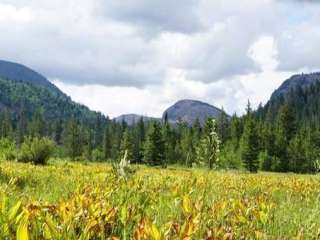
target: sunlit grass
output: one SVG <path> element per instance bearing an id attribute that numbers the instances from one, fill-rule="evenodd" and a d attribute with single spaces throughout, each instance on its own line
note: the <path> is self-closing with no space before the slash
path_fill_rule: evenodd
<path id="1" fill-rule="evenodd" d="M 320 176 L 269 173 L 249 174 L 238 172 L 229 172 L 209 171 L 205 169 L 185 169 L 174 167 L 166 169 L 138 166 L 135 175 L 127 181 L 117 179 L 112 173 L 112 168 L 109 164 L 89 163 L 85 164 L 62 161 L 50 161 L 48 166 L 36 166 L 11 162 L 1 162 L 0 181 L 2 202 L 0 206 L 1 212 L 0 225 L 9 227 L 0 231 L 1 239 L 21 235 L 25 229 L 31 239 L 101 239 L 116 238 L 123 239 L 268 239 L 318 239 L 320 231 L 320 206 L 319 202 L 320 192 Z M 15 212 L 11 210 L 14 220 L 9 220 L 9 211 L 21 201 L 21 205 Z M 7 199 L 5 206 L 3 199 Z"/>

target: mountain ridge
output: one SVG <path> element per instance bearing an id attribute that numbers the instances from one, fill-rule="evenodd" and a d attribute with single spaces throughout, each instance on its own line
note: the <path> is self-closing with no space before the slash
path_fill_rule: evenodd
<path id="1" fill-rule="evenodd" d="M 41 74 L 34 70 L 22 64 L 3 60 L 0 60 L 0 78 L 4 79 L 5 80 L 12 80 L 26 82 L 33 84 L 37 86 L 41 86 L 46 88 L 49 90 L 54 91 L 58 93 L 62 93 L 62 91 Z"/>
<path id="2" fill-rule="evenodd" d="M 297 74 L 293 75 L 282 83 L 279 88 L 276 89 L 272 94 L 270 100 L 280 96 L 284 96 L 292 89 L 294 89 L 298 87 L 302 87 L 303 88 L 309 86 L 314 83 L 318 81 L 320 81 L 320 72 L 314 72 L 312 73 L 307 74 L 301 73 L 303 74 Z"/>

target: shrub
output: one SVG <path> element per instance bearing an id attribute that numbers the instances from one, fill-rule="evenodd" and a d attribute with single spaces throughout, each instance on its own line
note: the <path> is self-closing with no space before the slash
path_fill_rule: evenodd
<path id="1" fill-rule="evenodd" d="M 112 171 L 116 178 L 120 179 L 127 180 L 135 173 L 135 169 L 130 165 L 130 163 L 127 158 L 128 154 L 128 152 L 129 151 L 125 150 L 124 155 L 121 159 L 119 163 L 113 163 L 112 166 Z"/>
<path id="2" fill-rule="evenodd" d="M 35 137 L 37 138 L 26 138 L 24 142 L 21 147 L 17 160 L 21 162 L 31 162 L 37 165 L 45 165 L 52 154 L 54 149 L 54 142 L 47 138 L 39 138 Z"/>
<path id="3" fill-rule="evenodd" d="M 104 161 L 105 159 L 104 155 L 102 151 L 98 149 L 96 149 L 92 151 L 92 161 L 97 162 Z"/>
<path id="4" fill-rule="evenodd" d="M 17 151 L 16 150 L 16 146 L 15 142 L 10 140 L 6 138 L 2 138 L 0 141 L 0 157 L 1 159 L 10 161 L 11 160 L 15 160 L 16 158 Z"/>

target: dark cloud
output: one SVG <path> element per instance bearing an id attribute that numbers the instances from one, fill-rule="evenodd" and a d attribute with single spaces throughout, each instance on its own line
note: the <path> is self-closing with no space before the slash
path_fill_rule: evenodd
<path id="1" fill-rule="evenodd" d="M 199 14 L 198 9 L 200 1 L 198 0 L 152 0 L 154 1 L 146 0 L 132 0 L 110 1 L 105 1 L 101 0 L 101 8 L 97 11 L 104 16 L 135 25 L 137 27 L 141 30 L 148 33 L 158 33 L 163 31 L 167 31 L 189 33 L 200 31 L 203 27 L 198 14 Z"/>
<path id="2" fill-rule="evenodd" d="M 1 58 L 20 62 L 33 67 L 48 77 L 75 84 L 98 84 L 108 86 L 131 86 L 142 88 L 151 85 L 160 85 L 169 78 L 176 77 L 170 75 L 173 70 L 182 70 L 188 80 L 210 83 L 235 76 L 259 71 L 259 67 L 248 54 L 250 47 L 262 35 L 269 35 L 275 38 L 278 47 L 279 69 L 292 70 L 298 67 L 316 67 L 320 62 L 317 47 L 320 37 L 317 18 L 309 20 L 310 15 L 316 15 L 316 9 L 309 14 L 300 14 L 296 17 L 296 13 L 309 10 L 305 8 L 290 7 L 290 11 L 285 11 L 288 4 L 276 4 L 280 1 L 245 0 L 238 3 L 232 0 L 153 0 L 120 0 L 114 1 L 92 0 L 42 0 L 1 0 L 0 9 L 8 8 L 13 18 L 0 19 L 0 30 L 3 34 L 0 39 L 1 51 Z M 21 18 L 21 9 L 30 14 L 31 18 Z M 287 33 L 293 36 L 289 41 Z"/>

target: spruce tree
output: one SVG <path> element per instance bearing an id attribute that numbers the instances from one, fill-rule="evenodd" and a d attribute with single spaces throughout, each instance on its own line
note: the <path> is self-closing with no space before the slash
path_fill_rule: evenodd
<path id="1" fill-rule="evenodd" d="M 290 166 L 289 165 L 290 160 L 289 158 L 288 147 L 291 140 L 294 136 L 296 132 L 296 127 L 295 123 L 294 114 L 289 107 L 290 106 L 286 103 L 282 105 L 279 111 L 277 116 L 276 127 L 276 138 L 277 154 L 276 154 L 280 162 L 278 169 L 279 170 L 284 172 L 289 171 Z"/>
<path id="2" fill-rule="evenodd" d="M 133 160 L 134 156 L 134 146 L 132 137 L 130 132 L 128 128 L 124 131 L 122 138 L 120 148 L 120 157 L 123 157 L 126 153 L 127 160 L 131 162 Z"/>
<path id="3" fill-rule="evenodd" d="M 165 146 L 162 134 L 161 127 L 159 123 L 155 121 L 156 122 L 153 122 L 147 134 L 146 140 L 144 148 L 144 162 L 150 165 L 154 166 L 159 165 L 166 166 L 165 157 L 164 150 L 165 152 Z"/>
<path id="4" fill-rule="evenodd" d="M 73 160 L 77 159 L 75 158 L 81 155 L 82 151 L 82 144 L 80 130 L 78 125 L 75 119 L 72 117 L 69 121 L 66 129 L 64 143 L 68 156 Z"/>
<path id="5" fill-rule="evenodd" d="M 13 137 L 13 125 L 11 112 L 9 110 L 5 110 L 3 116 L 1 127 L 1 137 L 4 138 L 12 139 Z"/>
<path id="6" fill-rule="evenodd" d="M 103 143 L 103 153 L 105 160 L 107 160 L 111 158 L 111 152 L 112 148 L 110 132 L 110 127 L 109 123 L 107 123 L 104 130 Z"/>
<path id="7" fill-rule="evenodd" d="M 30 135 L 33 137 L 42 137 L 46 135 L 46 124 L 44 119 L 43 112 L 41 109 L 37 109 L 32 118 L 32 120 L 30 124 Z"/>
<path id="8" fill-rule="evenodd" d="M 247 170 L 251 172 L 257 172 L 259 167 L 258 157 L 259 153 L 259 137 L 258 135 L 255 121 L 252 115 L 252 111 L 251 109 L 250 102 L 248 102 L 247 110 L 247 114 L 245 117 L 244 129 L 243 134 L 241 138 L 241 158 Z"/>
<path id="9" fill-rule="evenodd" d="M 134 141 L 133 162 L 136 163 L 142 163 L 143 159 L 143 145 L 145 138 L 145 124 L 143 118 L 141 117 L 135 125 L 134 128 L 134 137 L 133 135 Z"/>
<path id="10" fill-rule="evenodd" d="M 221 141 L 221 144 L 223 144 L 229 139 L 230 135 L 230 129 L 229 120 L 227 115 L 222 108 L 222 110 L 217 120 L 217 132 L 219 137 Z"/>

